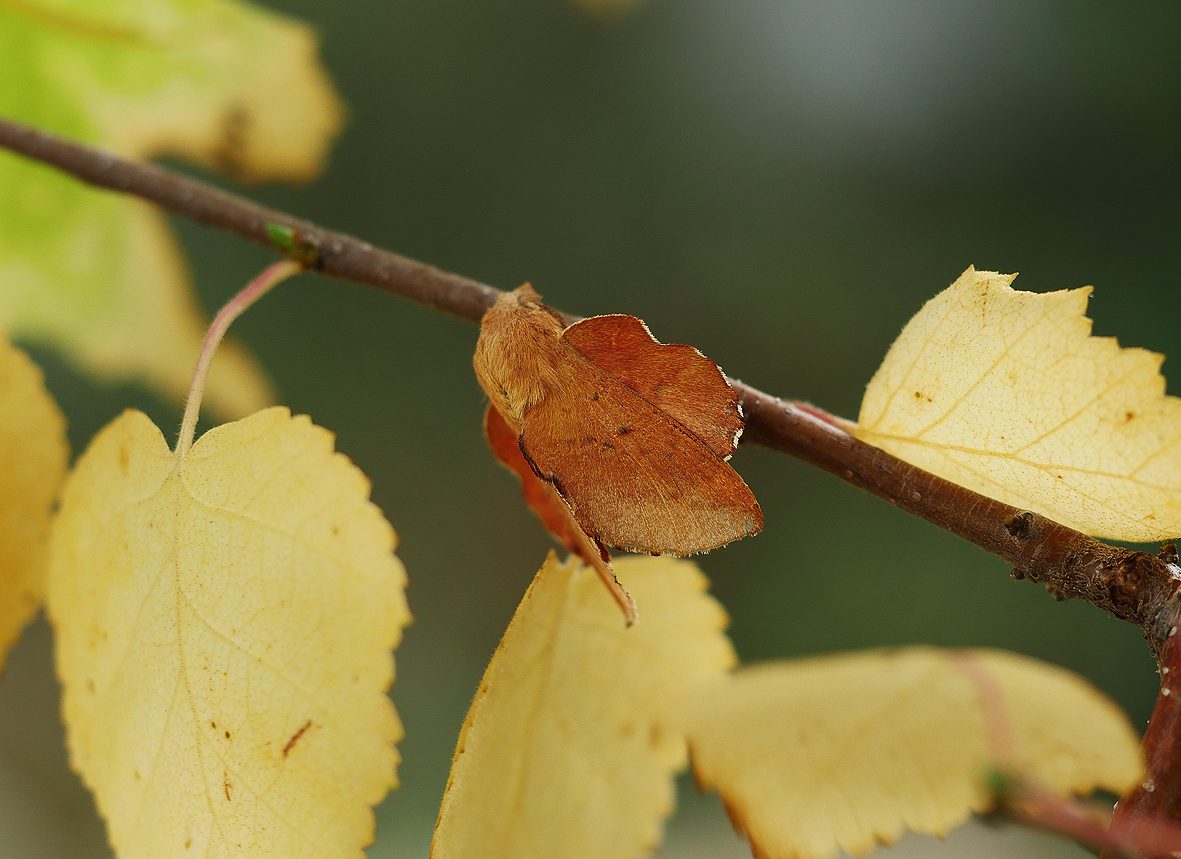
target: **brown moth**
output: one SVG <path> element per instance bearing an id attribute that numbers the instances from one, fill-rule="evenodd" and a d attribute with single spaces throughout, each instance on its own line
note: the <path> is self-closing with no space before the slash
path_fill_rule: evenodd
<path id="1" fill-rule="evenodd" d="M 474 370 L 496 413 L 485 418 L 489 441 L 500 459 L 522 477 L 528 503 L 560 541 L 586 558 L 565 519 L 565 511 L 600 550 L 605 546 L 633 551 L 682 556 L 706 551 L 761 531 L 765 520 L 750 489 L 727 462 L 744 427 L 737 395 L 716 365 L 691 346 L 657 342 L 640 319 L 622 314 L 592 317 L 567 326 L 528 284 L 502 296 L 484 316 L 474 358 Z M 559 506 L 551 493 L 529 485 L 529 473 L 552 488 L 563 504 Z M 515 438 L 528 473 L 507 449 L 506 440 Z"/>

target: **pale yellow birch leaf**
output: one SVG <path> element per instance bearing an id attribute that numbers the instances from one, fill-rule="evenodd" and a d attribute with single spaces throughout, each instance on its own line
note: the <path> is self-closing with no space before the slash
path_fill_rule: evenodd
<path id="1" fill-rule="evenodd" d="M 551 553 L 519 606 L 485 674 L 460 735 L 431 850 L 433 859 L 482 859 L 487 856 L 520 859 L 631 859 L 649 855 L 659 842 L 663 822 L 674 805 L 674 773 L 685 765 L 684 737 L 658 729 L 664 709 L 692 686 L 714 679 L 734 664 L 734 654 L 724 633 L 726 614 L 706 592 L 706 580 L 693 563 L 667 558 L 621 558 L 614 568 L 640 608 L 639 623 L 629 629 L 593 570 L 575 561 L 560 563 Z"/>
<path id="2" fill-rule="evenodd" d="M 156 427 L 142 414 L 128 411 L 99 434 L 68 479 L 52 538 L 47 604 L 57 637 L 57 668 L 65 690 L 63 707 L 71 762 L 94 792 L 117 854 L 127 857 L 360 857 L 375 828 L 371 809 L 395 783 L 400 724 L 386 693 L 395 673 L 391 654 L 409 617 L 403 595 L 405 572 L 393 554 L 395 533 L 368 498 L 369 482 L 334 446 L 331 433 L 278 407 L 207 432 L 179 462 Z"/>
<path id="3" fill-rule="evenodd" d="M 44 585 L 44 566 L 52 506 L 65 478 L 68 456 L 64 418 L 43 383 L 41 371 L 23 352 L 12 346 L 0 334 L 0 669 L 8 652 L 41 603 Z"/>
<path id="4" fill-rule="evenodd" d="M 1002 770 L 1059 794 L 1086 793 L 1098 787 L 1121 793 L 1142 778 L 1138 737 L 1115 705 L 1075 674 L 1028 658 L 999 651 L 941 651 L 930 647 L 831 656 L 754 667 L 689 696 L 675 724 L 686 728 L 698 784 L 720 794 L 734 822 L 761 859 L 824 859 L 843 850 L 858 856 L 897 840 L 905 830 L 940 836 L 992 804 L 986 776 L 989 770 Z"/>
<path id="5" fill-rule="evenodd" d="M 1014 276 L 968 269 L 956 282 L 926 304 L 905 327 L 867 388 L 855 434 L 908 462 L 961 485 L 1096 536 L 1133 541 L 1159 540 L 1181 535 L 1181 400 L 1165 395 L 1165 382 L 1159 371 L 1163 356 L 1135 348 L 1121 349 L 1114 338 L 1090 336 L 1091 322 L 1085 315 L 1090 287 L 1040 294 L 1011 290 Z"/>

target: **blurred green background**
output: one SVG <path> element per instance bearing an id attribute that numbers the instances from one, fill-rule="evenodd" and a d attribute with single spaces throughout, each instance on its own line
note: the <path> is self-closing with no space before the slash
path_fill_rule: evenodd
<path id="1" fill-rule="evenodd" d="M 855 417 L 864 385 L 904 321 L 967 266 L 1021 272 L 1017 287 L 1039 291 L 1094 283 L 1096 330 L 1157 351 L 1174 352 L 1180 263 L 1177 154 L 1181 86 L 1176 59 L 1181 7 L 1171 2 L 844 2 L 649 0 L 620 15 L 593 14 L 562 0 L 489 3 L 476 0 L 300 1 L 274 5 L 313 22 L 352 116 L 325 175 L 310 188 L 250 188 L 261 200 L 502 288 L 530 280 L 553 305 L 575 313 L 626 312 L 642 316 L 661 340 L 694 343 L 733 374 L 766 390 Z M 476 327 L 360 287 L 304 276 L 269 297 L 234 328 L 275 378 L 284 403 L 338 432 L 339 446 L 373 478 L 375 498 L 399 531 L 416 621 L 400 650 L 394 698 L 406 724 L 402 786 L 381 806 L 374 857 L 424 856 L 460 723 L 487 659 L 550 543 L 520 501 L 516 482 L 487 455 L 479 426 L 483 399 L 469 368 Z M 1006 647 L 1074 668 L 1119 700 L 1141 726 L 1156 692 L 1154 669 L 1138 631 L 1083 604 L 1055 603 L 1035 586 L 1010 582 L 1003 563 L 816 470 L 752 446 L 733 459 L 764 505 L 767 531 L 701 560 L 733 618 L 732 635 L 745 661 L 908 642 Z M 12 656 L 0 693 L 0 831 L 5 857 L 107 857 L 101 824 L 65 762 L 47 629 L 39 621 Z M 179 424 L 179 409 L 138 387 L 103 387 L 35 348 L 69 420 L 75 452 L 124 406 L 140 406 L 165 428 Z M 207 308 L 221 304 L 266 262 L 266 254 L 231 238 L 178 222 Z M 715 802 L 687 789 L 663 856 L 747 856 Z M 1080 849 L 1006 829 L 959 832 L 947 846 L 911 837 L 896 855 L 1073 856 Z"/>

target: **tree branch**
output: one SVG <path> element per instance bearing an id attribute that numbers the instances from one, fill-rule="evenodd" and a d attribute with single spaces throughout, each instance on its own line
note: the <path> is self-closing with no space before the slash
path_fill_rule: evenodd
<path id="1" fill-rule="evenodd" d="M 1181 612 L 1176 612 L 1169 617 L 1170 624 L 1166 632 L 1166 643 L 1159 658 L 1160 690 L 1142 744 L 1146 767 L 1145 781 L 1120 799 L 1110 828 L 1117 837 L 1127 841 L 1143 843 L 1152 836 L 1157 820 L 1181 821 L 1181 634 L 1177 633 L 1181 620 Z M 1142 855 L 1156 859 L 1166 859 L 1178 856 L 1178 852 L 1165 848 L 1142 851 Z M 1165 553 L 1165 559 L 1173 563 L 1177 560 L 1176 550 Z M 1109 850 L 1103 853 L 1103 859 L 1113 859 L 1118 854 Z"/>
<path id="2" fill-rule="evenodd" d="M 338 233 L 154 165 L 130 161 L 0 117 L 0 146 L 29 158 L 57 168 L 95 186 L 149 200 L 167 211 L 276 250 L 327 275 L 373 286 L 464 319 L 478 321 L 501 292 L 492 287 L 370 245 L 346 234 Z M 293 249 L 275 236 L 275 226 L 294 231 L 299 247 Z M 312 260 L 305 259 L 308 248 L 313 252 Z"/>
<path id="3" fill-rule="evenodd" d="M 747 439 L 809 462 L 999 556 L 1013 567 L 1013 578 L 1038 581 L 1055 599 L 1083 599 L 1122 619 L 1140 625 L 1159 661 L 1164 654 L 1181 578 L 1181 571 L 1146 553 L 1110 546 L 1041 516 L 1004 504 L 921 470 L 849 435 L 838 421 L 805 404 L 783 401 L 735 380 L 747 417 Z M 0 146 L 55 167 L 93 185 L 146 199 L 173 213 L 266 246 L 333 277 L 370 285 L 476 323 L 502 292 L 480 282 L 421 263 L 153 165 L 133 162 L 0 118 Z"/>
<path id="4" fill-rule="evenodd" d="M 1161 557 L 1108 545 L 1037 514 L 996 501 L 919 469 L 848 434 L 842 421 L 806 404 L 781 400 L 733 380 L 746 412 L 746 439 L 802 459 L 1000 557 L 1013 567 L 1013 578 L 1038 582 L 1056 599 L 1082 599 L 1143 629 L 1162 672 L 1162 689 L 1144 741 L 1149 779 L 1121 801 L 1112 833 L 1135 838 L 1151 818 L 1181 821 L 1181 706 L 1170 682 L 1181 670 L 1181 635 L 1176 635 L 1181 577 L 1175 553 Z M 155 166 L 133 162 L 0 118 L 0 146 L 64 171 L 92 185 L 146 199 L 171 212 L 271 248 L 325 274 L 375 287 L 476 323 L 502 292 L 483 283 L 441 270 Z"/>
<path id="5" fill-rule="evenodd" d="M 823 469 L 1002 558 L 1013 567 L 1012 577 L 1040 583 L 1054 599 L 1081 599 L 1142 628 L 1159 660 L 1168 636 L 1181 573 L 1161 559 L 1148 554 L 1106 544 L 1045 517 L 987 497 L 918 468 L 848 434 L 833 420 L 826 420 L 814 407 L 780 400 L 740 384 L 749 440 L 794 456 Z"/>
<path id="6" fill-rule="evenodd" d="M 1056 599 L 1079 598 L 1143 628 L 1158 659 L 1162 656 L 1171 625 L 1172 607 L 1181 580 L 1165 562 L 1148 554 L 1110 546 L 1041 516 L 1004 504 L 921 470 L 846 433 L 839 422 L 804 404 L 783 401 L 735 380 L 747 417 L 746 439 L 807 461 L 999 556 L 1014 568 L 1013 577 L 1038 582 Z M 64 171 L 92 185 L 146 199 L 171 212 L 274 249 L 331 276 L 373 286 L 476 323 L 501 293 L 495 288 L 382 249 L 154 165 L 131 162 L 102 151 L 0 118 L 0 146 Z M 292 231 L 295 244 L 277 234 Z"/>

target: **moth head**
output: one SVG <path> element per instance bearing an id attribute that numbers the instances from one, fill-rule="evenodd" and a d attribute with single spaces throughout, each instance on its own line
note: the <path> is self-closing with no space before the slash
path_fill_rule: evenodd
<path id="1" fill-rule="evenodd" d="M 502 296 L 483 316 L 473 364 L 479 383 L 494 406 L 513 429 L 519 431 L 521 418 L 528 409 L 543 399 L 554 384 L 561 364 L 559 339 L 564 328 L 564 321 L 555 311 L 541 303 L 540 296 L 528 283 Z"/>

